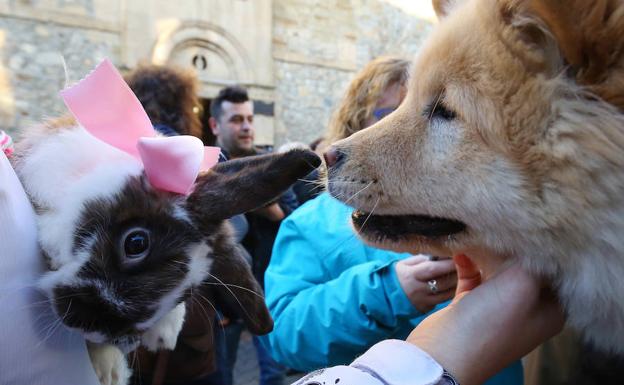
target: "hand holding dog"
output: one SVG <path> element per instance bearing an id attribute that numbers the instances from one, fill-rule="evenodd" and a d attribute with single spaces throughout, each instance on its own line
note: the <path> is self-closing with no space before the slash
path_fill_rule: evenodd
<path id="1" fill-rule="evenodd" d="M 423 321 L 408 337 L 408 342 L 413 343 L 431 355 L 463 385 L 480 384 L 507 365 L 525 355 L 542 342 L 559 332 L 564 325 L 564 316 L 559 304 L 549 295 L 544 293 L 541 282 L 516 264 L 506 268 L 482 284 L 481 272 L 466 256 L 462 255 L 454 257 L 457 268 L 458 283 L 456 297 L 449 306 L 433 314 Z"/>
<path id="2" fill-rule="evenodd" d="M 455 263 L 450 259 L 434 260 L 425 255 L 419 254 L 400 261 L 395 264 L 395 270 L 401 286 L 407 296 L 415 308 L 420 312 L 425 313 L 433 309 L 434 306 L 440 303 L 451 299 L 454 295 L 457 282 L 457 276 L 455 272 Z"/>

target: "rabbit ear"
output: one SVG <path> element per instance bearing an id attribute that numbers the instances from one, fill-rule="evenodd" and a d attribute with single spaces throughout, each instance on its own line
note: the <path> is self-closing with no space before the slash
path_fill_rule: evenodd
<path id="1" fill-rule="evenodd" d="M 201 222 L 205 220 L 212 221 L 225 219 L 263 206 L 276 198 L 295 182 L 299 179 L 304 177 L 314 169 L 319 166 L 321 162 L 319 157 L 311 151 L 305 150 L 293 150 L 286 153 L 255 156 L 247 157 L 218 164 L 210 170 L 198 177 L 194 190 L 187 199 L 187 208 Z"/>
<path id="2" fill-rule="evenodd" d="M 259 284 L 254 277 L 248 264 L 244 258 L 242 246 L 238 245 L 231 248 L 226 254 L 216 253 L 214 261 L 211 267 L 211 276 L 206 280 L 212 284 L 205 286 L 210 288 L 216 307 L 228 318 L 241 318 L 251 333 L 261 335 L 269 333 L 273 328 L 273 322 L 265 302 L 263 292 Z"/>

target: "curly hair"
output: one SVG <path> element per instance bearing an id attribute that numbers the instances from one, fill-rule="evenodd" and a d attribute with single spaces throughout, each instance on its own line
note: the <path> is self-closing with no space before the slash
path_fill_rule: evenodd
<path id="1" fill-rule="evenodd" d="M 161 124 L 169 127 L 180 134 L 202 137 L 202 124 L 199 117 L 193 110 L 201 105 L 197 96 L 198 90 L 198 79 L 192 71 L 170 66 L 140 65 L 124 78 L 141 103 L 153 125 Z"/>
<path id="2" fill-rule="evenodd" d="M 385 90 L 394 83 L 406 84 L 409 77 L 410 62 L 402 58 L 393 56 L 381 56 L 368 63 L 355 77 L 350 84 L 336 111 L 333 115 L 323 140 L 317 147 L 321 150 L 338 140 L 343 139 L 365 128 L 365 122 L 372 114 L 377 102 Z"/>

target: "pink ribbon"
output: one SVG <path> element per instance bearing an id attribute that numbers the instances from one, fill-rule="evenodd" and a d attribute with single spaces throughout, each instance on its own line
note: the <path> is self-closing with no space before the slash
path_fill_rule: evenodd
<path id="1" fill-rule="evenodd" d="M 13 153 L 14 149 L 13 148 L 13 143 L 11 137 L 7 134 L 4 131 L 0 130 L 0 149 L 4 152 L 7 157 L 10 157 Z"/>
<path id="2" fill-rule="evenodd" d="M 107 58 L 77 84 L 60 92 L 61 97 L 80 125 L 96 138 L 133 156 L 142 163 L 148 180 L 155 188 L 176 193 L 187 194 L 191 191 L 199 172 L 209 169 L 218 162 L 220 151 L 219 147 L 204 147 L 200 139 L 188 135 L 164 137 L 157 134 L 141 104 L 127 84 L 111 62 Z"/>

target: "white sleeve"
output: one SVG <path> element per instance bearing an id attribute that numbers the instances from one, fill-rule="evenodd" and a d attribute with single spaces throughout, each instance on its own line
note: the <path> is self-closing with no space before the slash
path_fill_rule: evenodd
<path id="1" fill-rule="evenodd" d="M 0 150 L 0 363 L 0 384 L 24 385 L 65 384 L 99 385 L 88 356 L 83 338 L 63 327 L 52 313 L 50 305 L 35 287 L 37 279 L 43 271 L 43 261 L 38 250 L 35 217 L 33 210 L 15 174 L 4 153 Z"/>
<path id="2" fill-rule="evenodd" d="M 404 341 L 394 340 L 387 340 L 376 344 L 349 366 L 338 366 L 313 372 L 292 385 L 423 385 L 436 385 L 442 381 L 444 371 L 440 365 L 425 352 L 415 346 Z"/>

